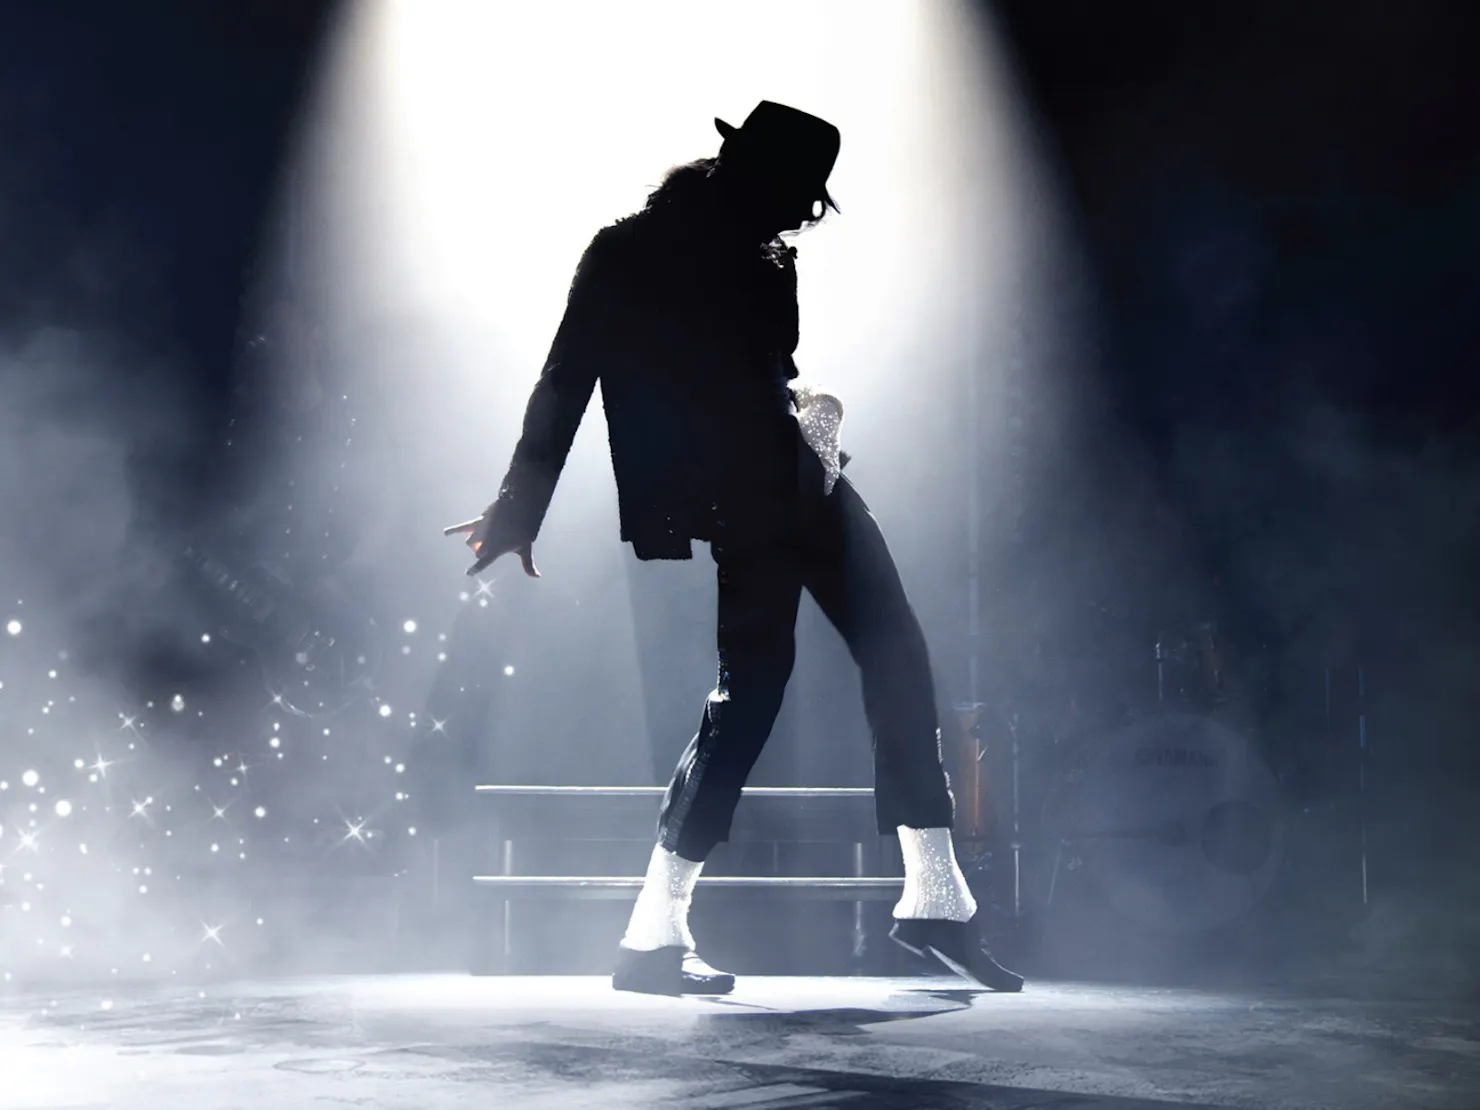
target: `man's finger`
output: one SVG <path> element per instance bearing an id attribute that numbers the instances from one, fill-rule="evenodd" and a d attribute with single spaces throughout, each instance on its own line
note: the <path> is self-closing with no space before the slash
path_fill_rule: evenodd
<path id="1" fill-rule="evenodd" d="M 528 577 L 537 578 L 542 576 L 535 566 L 532 559 L 532 549 L 527 547 L 519 549 L 518 553 L 522 563 L 524 571 Z"/>

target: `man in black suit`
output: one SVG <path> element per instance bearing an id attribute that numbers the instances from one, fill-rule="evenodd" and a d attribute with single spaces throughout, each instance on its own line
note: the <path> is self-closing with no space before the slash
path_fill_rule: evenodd
<path id="1" fill-rule="evenodd" d="M 702 862 L 729 830 L 735 804 L 776 718 L 794 661 L 794 628 L 802 589 L 807 589 L 844 638 L 860 668 L 875 754 L 877 820 L 882 835 L 899 834 L 907 870 L 892 937 L 997 989 L 1019 990 L 1022 980 L 991 961 L 969 926 L 977 910 L 951 848 L 953 801 L 941 758 L 934 690 L 926 644 L 878 525 L 842 470 L 836 435 L 843 413 L 836 399 L 793 387 L 798 329 L 795 253 L 780 236 L 810 225 L 836 206 L 825 187 L 840 148 L 840 132 L 825 120 L 783 105 L 763 101 L 738 129 L 716 119 L 723 141 L 719 155 L 674 169 L 641 210 L 598 233 L 580 261 L 560 328 L 525 413 L 522 435 L 497 499 L 480 519 L 446 530 L 465 534 L 478 557 L 470 575 L 510 552 L 536 577 L 531 549 L 595 382 L 601 379 L 624 538 L 641 560 L 691 558 L 693 539 L 710 543 L 718 578 L 718 681 L 667 791 L 648 873 L 621 946 L 614 986 L 658 993 L 718 993 L 732 989 L 734 979 L 699 960 L 687 923 L 688 906 Z"/>

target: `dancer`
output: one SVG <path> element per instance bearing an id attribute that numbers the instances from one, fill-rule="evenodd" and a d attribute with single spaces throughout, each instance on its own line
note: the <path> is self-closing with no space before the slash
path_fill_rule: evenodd
<path id="1" fill-rule="evenodd" d="M 876 815 L 881 835 L 898 835 L 907 872 L 891 938 L 997 990 L 1019 990 L 1023 979 L 997 965 L 977 940 L 976 905 L 952 851 L 954 803 L 942 764 L 934 689 L 926 644 L 879 526 L 846 476 L 837 438 L 843 408 L 836 398 L 792 386 L 798 337 L 795 252 L 780 236 L 809 227 L 836 206 L 826 187 L 840 148 L 840 133 L 831 123 L 785 105 L 762 101 L 738 129 L 718 119 L 720 154 L 673 169 L 640 211 L 597 233 L 578 266 L 561 325 L 527 407 L 520 440 L 497 498 L 481 518 L 445 530 L 464 535 L 477 557 L 471 575 L 511 552 L 538 578 L 531 549 L 597 379 L 601 379 L 623 534 L 640 560 L 691 558 L 693 539 L 709 542 L 718 578 L 718 681 L 666 793 L 647 874 L 620 946 L 614 987 L 650 993 L 724 993 L 735 980 L 700 960 L 686 917 L 702 863 L 727 834 L 742 788 L 774 724 L 794 662 L 794 631 L 801 591 L 806 588 L 844 639 L 859 667 L 874 748 Z"/>

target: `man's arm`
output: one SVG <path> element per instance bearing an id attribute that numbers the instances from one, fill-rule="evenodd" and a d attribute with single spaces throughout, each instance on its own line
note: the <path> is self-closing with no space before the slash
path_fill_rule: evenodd
<path id="1" fill-rule="evenodd" d="M 618 339 L 613 324 L 619 319 L 616 302 L 622 288 L 611 261 L 611 250 L 599 234 L 584 254 L 573 281 L 567 307 L 538 380 L 527 403 L 521 436 L 497 497 L 485 517 L 490 527 L 484 541 L 490 549 L 507 549 L 532 543 L 539 531 L 605 359 L 610 357 Z"/>

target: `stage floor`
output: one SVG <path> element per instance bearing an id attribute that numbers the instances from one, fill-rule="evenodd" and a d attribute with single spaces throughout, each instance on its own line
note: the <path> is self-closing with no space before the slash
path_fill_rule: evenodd
<path id="1" fill-rule="evenodd" d="M 619 994 L 598 978 L 475 978 L 449 974 L 251 982 L 200 988 L 133 987 L 8 998 L 0 1003 L 0 1108 L 100 1110 L 357 1107 L 393 1110 L 683 1107 L 692 1110 L 845 1107 L 849 1110 L 1052 1107 L 1058 1110 L 1207 1107 L 1473 1110 L 1480 1102 L 1480 1009 L 1465 1005 L 1034 983 L 1018 997 L 968 992 L 955 980 L 751 978 L 726 1000 L 668 999 Z"/>

